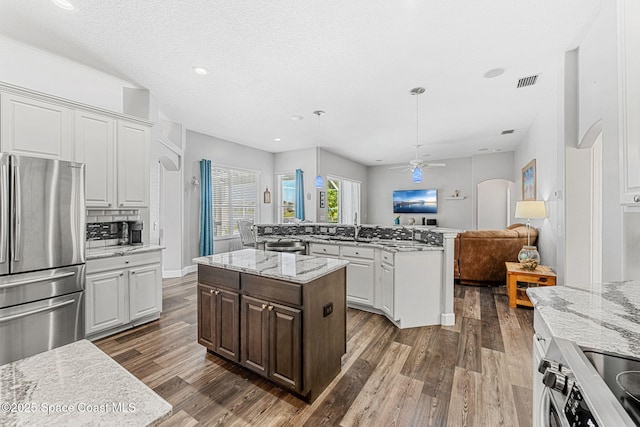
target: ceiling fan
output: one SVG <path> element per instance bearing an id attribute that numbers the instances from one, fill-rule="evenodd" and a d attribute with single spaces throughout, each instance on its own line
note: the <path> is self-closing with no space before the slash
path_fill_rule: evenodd
<path id="1" fill-rule="evenodd" d="M 415 148 L 415 159 L 409 160 L 408 165 L 402 166 L 397 166 L 388 168 L 391 169 L 404 169 L 400 172 L 406 172 L 410 171 L 413 172 L 417 169 L 427 168 L 444 167 L 447 165 L 444 163 L 428 163 L 418 157 L 418 149 L 422 146 L 416 143 Z"/>

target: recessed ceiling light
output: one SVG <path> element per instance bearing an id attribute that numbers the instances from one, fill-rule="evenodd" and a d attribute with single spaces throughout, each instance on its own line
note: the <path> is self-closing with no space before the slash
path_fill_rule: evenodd
<path id="1" fill-rule="evenodd" d="M 488 151 L 488 148 L 481 148 L 476 151 L 482 152 L 487 151 Z"/>
<path id="2" fill-rule="evenodd" d="M 289 118 L 292 120 L 296 121 L 303 120 L 304 117 L 299 115 L 293 115 Z"/>
<path id="3" fill-rule="evenodd" d="M 201 66 L 196 66 L 192 67 L 192 69 L 195 73 L 200 75 L 204 75 L 208 74 L 208 70 L 205 68 Z"/>
<path id="4" fill-rule="evenodd" d="M 274 138 L 274 141 L 279 142 L 281 141 L 281 138 Z"/>
<path id="5" fill-rule="evenodd" d="M 486 72 L 484 75 L 485 78 L 493 78 L 502 75 L 505 71 L 507 69 L 503 68 L 495 68 Z"/>
<path id="6" fill-rule="evenodd" d="M 423 157 L 427 157 L 431 156 L 431 154 L 423 154 Z"/>
<path id="7" fill-rule="evenodd" d="M 503 150 L 499 149 L 494 149 L 493 152 L 500 152 Z"/>
<path id="8" fill-rule="evenodd" d="M 382 162 L 384 160 L 380 159 L 378 159 L 374 161 L 378 162 Z"/>
<path id="9" fill-rule="evenodd" d="M 57 6 L 66 11 L 74 11 L 76 8 L 72 3 L 67 0 L 52 0 L 53 3 Z"/>

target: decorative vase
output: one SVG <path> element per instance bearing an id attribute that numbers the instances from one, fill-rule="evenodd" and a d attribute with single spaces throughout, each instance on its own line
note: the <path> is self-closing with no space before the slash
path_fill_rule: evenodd
<path id="1" fill-rule="evenodd" d="M 535 270 L 539 264 L 540 260 L 540 256 L 536 246 L 523 246 L 518 255 L 518 259 L 520 263 L 522 268 L 526 270 Z"/>

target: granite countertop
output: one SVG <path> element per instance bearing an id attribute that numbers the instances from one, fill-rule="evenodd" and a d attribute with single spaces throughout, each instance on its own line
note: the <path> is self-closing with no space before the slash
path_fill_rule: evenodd
<path id="1" fill-rule="evenodd" d="M 283 241 L 302 241 L 310 243 L 316 243 L 331 244 L 347 246 L 366 247 L 381 248 L 387 251 L 392 252 L 423 251 L 441 251 L 445 249 L 441 246 L 435 246 L 424 243 L 415 242 L 410 240 L 386 240 L 382 239 L 372 240 L 359 240 L 357 241 L 352 238 L 345 238 L 322 236 L 292 235 L 290 236 L 261 236 L 257 238 L 257 242 L 261 243 Z"/>
<path id="2" fill-rule="evenodd" d="M 87 260 L 132 254 L 165 249 L 165 247 L 160 245 L 142 245 L 140 246 L 124 245 L 118 246 L 111 246 L 96 248 L 90 248 L 86 249 L 86 258 Z"/>
<path id="3" fill-rule="evenodd" d="M 298 283 L 307 283 L 346 266 L 348 261 L 337 259 L 307 256 L 291 253 L 264 251 L 253 249 L 245 249 L 236 251 L 203 257 L 193 258 L 195 263 L 248 273 Z"/>
<path id="4" fill-rule="evenodd" d="M 172 406 L 116 362 L 87 340 L 82 340 L 34 356 L 0 366 L 0 425 L 22 426 L 77 425 L 115 425 L 140 426 L 157 424 L 172 414 Z"/>
<path id="5" fill-rule="evenodd" d="M 527 294 L 552 335 L 573 341 L 579 346 L 636 357 L 640 359 L 640 281 L 627 281 L 595 284 L 528 288 Z"/>

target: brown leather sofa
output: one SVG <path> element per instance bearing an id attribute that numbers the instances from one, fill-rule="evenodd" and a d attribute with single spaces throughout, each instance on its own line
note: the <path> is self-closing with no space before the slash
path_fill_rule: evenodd
<path id="1" fill-rule="evenodd" d="M 454 253 L 454 278 L 463 284 L 486 285 L 492 285 L 503 284 L 506 279 L 505 261 L 518 262 L 517 256 L 522 247 L 527 245 L 527 227 L 523 224 L 514 224 L 503 230 L 478 230 L 459 233 L 455 240 Z M 535 245 L 538 234 L 536 229 L 531 226 L 531 245 Z"/>

